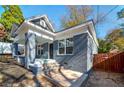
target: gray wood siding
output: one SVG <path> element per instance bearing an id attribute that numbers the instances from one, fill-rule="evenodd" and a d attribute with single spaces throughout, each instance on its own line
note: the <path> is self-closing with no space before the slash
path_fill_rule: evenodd
<path id="1" fill-rule="evenodd" d="M 88 42 L 87 35 L 89 34 L 85 33 L 83 34 L 77 35 L 73 37 L 74 41 L 74 48 L 73 55 L 57 55 L 58 49 L 58 41 L 54 41 L 53 48 L 54 46 L 54 52 L 53 50 L 54 54 L 53 52 L 54 56 L 54 59 L 61 64 L 63 64 L 65 67 L 70 69 L 73 70 L 81 72 L 86 72 L 87 68 L 87 40 Z"/>

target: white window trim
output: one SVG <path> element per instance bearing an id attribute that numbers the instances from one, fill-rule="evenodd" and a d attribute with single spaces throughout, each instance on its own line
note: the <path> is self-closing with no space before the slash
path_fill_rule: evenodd
<path id="1" fill-rule="evenodd" d="M 61 39 L 62 40 L 64 40 L 65 46 L 64 45 L 65 50 L 64 48 L 64 54 L 60 54 L 59 51 L 59 42 L 60 40 L 58 40 L 57 45 L 58 46 L 57 49 L 58 47 L 57 51 L 57 55 L 73 55 L 74 53 L 74 43 L 73 45 L 73 49 L 72 54 L 67 54 L 66 51 L 66 40 L 70 38 L 73 38 L 74 37 L 69 37 L 69 38 Z"/>

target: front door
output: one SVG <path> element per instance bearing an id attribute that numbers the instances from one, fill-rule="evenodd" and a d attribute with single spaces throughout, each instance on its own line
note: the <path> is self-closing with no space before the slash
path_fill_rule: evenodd
<path id="1" fill-rule="evenodd" d="M 53 44 L 51 44 L 53 43 L 49 44 L 49 55 L 50 59 L 53 59 Z"/>

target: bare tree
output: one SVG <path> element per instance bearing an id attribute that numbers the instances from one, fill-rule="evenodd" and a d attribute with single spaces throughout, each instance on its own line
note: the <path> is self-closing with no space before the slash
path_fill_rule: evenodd
<path id="1" fill-rule="evenodd" d="M 79 5 L 81 6 L 72 5 L 70 6 L 67 6 L 67 10 L 68 10 L 66 15 L 64 15 L 61 19 L 61 24 L 62 28 L 66 28 L 74 26 L 82 23 L 86 21 L 87 20 L 89 19 L 87 18 L 93 15 L 93 11 L 94 11 L 92 7 L 87 5 Z M 92 18 L 95 24 L 95 25 L 103 23 L 105 20 L 106 19 L 101 17 L 105 14 L 101 13 L 96 14 L 93 18 Z"/>
<path id="2" fill-rule="evenodd" d="M 65 28 L 77 25 L 78 24 L 82 23 L 87 20 L 87 19 L 92 12 L 92 10 L 91 6 L 77 6 L 73 5 L 71 6 L 67 6 L 68 11 L 66 15 L 64 15 L 61 19 L 62 27 Z"/>

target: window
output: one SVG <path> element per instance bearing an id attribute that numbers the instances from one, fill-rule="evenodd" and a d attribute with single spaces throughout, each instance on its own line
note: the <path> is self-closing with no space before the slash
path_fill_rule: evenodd
<path id="1" fill-rule="evenodd" d="M 65 40 L 60 40 L 59 43 L 59 54 L 64 54 L 65 52 Z"/>
<path id="2" fill-rule="evenodd" d="M 66 54 L 72 54 L 73 52 L 73 38 L 70 38 L 66 39 Z"/>
<path id="3" fill-rule="evenodd" d="M 59 40 L 58 43 L 58 53 L 61 54 L 73 54 L 73 38 L 69 38 L 67 39 Z"/>
<path id="4" fill-rule="evenodd" d="M 41 45 L 37 45 L 37 55 L 39 56 L 43 55 L 43 46 Z"/>

